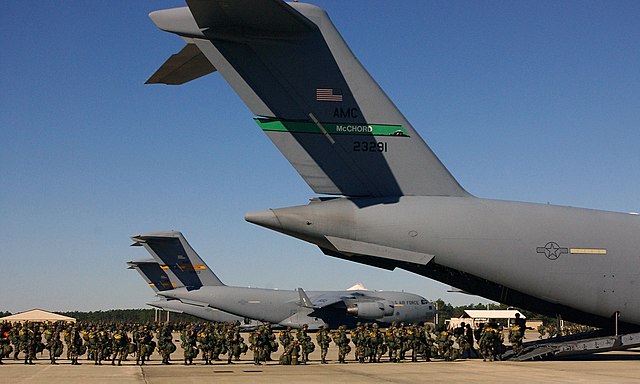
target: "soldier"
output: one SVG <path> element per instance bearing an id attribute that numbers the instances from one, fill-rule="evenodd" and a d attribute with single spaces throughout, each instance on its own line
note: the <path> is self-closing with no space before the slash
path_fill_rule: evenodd
<path id="1" fill-rule="evenodd" d="M 290 361 L 291 365 L 298 365 L 300 364 L 299 359 L 300 353 L 302 348 L 299 340 L 293 340 L 289 347 L 290 349 Z"/>
<path id="2" fill-rule="evenodd" d="M 176 351 L 176 347 L 173 342 L 172 329 L 170 325 L 165 325 L 161 327 L 156 336 L 157 340 L 157 349 L 160 354 L 162 358 L 162 364 L 168 365 L 172 363 L 170 363 L 170 354 Z"/>
<path id="3" fill-rule="evenodd" d="M 86 347 L 83 343 L 82 337 L 77 327 L 73 326 L 69 332 L 69 342 L 68 346 L 69 350 L 69 356 L 72 365 L 79 365 L 82 364 L 78 362 L 78 357 L 82 355 L 86 352 Z"/>
<path id="4" fill-rule="evenodd" d="M 291 365 L 291 355 L 293 347 L 293 342 L 289 342 L 284 348 L 283 346 L 283 351 L 279 359 L 279 364 L 282 365 Z"/>
<path id="5" fill-rule="evenodd" d="M 520 355 L 523 351 L 523 347 L 522 345 L 525 334 L 527 328 L 525 319 L 520 318 L 520 314 L 516 312 L 515 317 L 514 325 L 509 330 L 509 342 L 511 342 L 513 350 L 516 356 Z"/>
<path id="6" fill-rule="evenodd" d="M 356 362 L 364 363 L 364 346 L 365 342 L 364 327 L 359 321 L 356 325 L 356 328 L 351 331 L 351 340 L 355 347 L 354 356 Z"/>
<path id="7" fill-rule="evenodd" d="M 226 346 L 228 354 L 227 364 L 232 364 L 233 357 L 237 356 L 237 359 L 239 359 L 239 355 L 242 353 L 242 349 L 244 344 L 244 340 L 240 334 L 239 329 L 234 326 L 230 326 L 227 332 L 226 341 Z"/>
<path id="8" fill-rule="evenodd" d="M 10 329 L 9 334 L 9 340 L 14 347 L 14 353 L 13 360 L 19 360 L 19 354 L 22 348 L 21 345 L 20 331 L 22 328 L 22 323 L 18 323 Z"/>
<path id="9" fill-rule="evenodd" d="M 384 345 L 384 339 L 377 323 L 374 323 L 370 332 L 369 333 L 368 342 L 370 350 L 371 348 L 370 362 L 380 362 L 381 357 L 384 353 L 383 349 Z"/>
<path id="10" fill-rule="evenodd" d="M 388 348 L 389 358 L 390 362 L 399 362 L 399 351 L 400 347 L 399 340 L 397 333 L 398 332 L 395 321 L 385 332 L 385 342 Z"/>
<path id="11" fill-rule="evenodd" d="M 438 349 L 438 355 L 446 361 L 452 361 L 452 355 L 451 351 L 453 343 L 451 336 L 446 330 L 442 330 L 439 334 L 437 339 Z"/>
<path id="12" fill-rule="evenodd" d="M 262 351 L 264 347 L 266 340 L 264 337 L 262 327 L 259 327 L 250 334 L 250 338 L 249 340 L 251 344 L 250 348 L 253 352 L 253 357 L 254 365 L 262 365 L 260 361 L 262 360 Z"/>
<path id="13" fill-rule="evenodd" d="M 543 339 L 546 334 L 546 326 L 542 322 L 537 328 L 537 329 L 539 333 L 539 339 Z"/>
<path id="14" fill-rule="evenodd" d="M 45 338 L 47 342 L 46 344 L 46 348 L 49 352 L 50 360 L 50 364 L 57 365 L 56 358 L 62 355 L 63 349 L 63 345 L 58 331 L 56 330 L 51 331 L 52 326 L 45 331 Z"/>
<path id="15" fill-rule="evenodd" d="M 464 358 L 465 356 L 470 357 L 471 357 L 470 352 L 470 346 L 467 340 L 467 338 L 464 332 L 463 332 L 456 337 L 456 341 L 458 345 L 458 353 L 457 351 L 458 356 L 460 356 Z"/>
<path id="16" fill-rule="evenodd" d="M 332 336 L 334 342 L 338 348 L 338 362 L 342 364 L 346 364 L 346 356 L 350 353 L 351 349 L 350 344 L 349 346 L 350 341 L 347 335 L 346 328 L 343 324 L 339 328 Z"/>
<path id="17" fill-rule="evenodd" d="M 278 343 L 272 329 L 271 325 L 268 321 L 265 325 L 265 335 L 268 341 L 268 343 L 265 348 L 265 361 L 271 361 L 271 353 L 275 353 L 278 349 Z"/>
<path id="18" fill-rule="evenodd" d="M 184 357 L 184 364 L 189 365 L 193 364 L 193 359 L 197 357 L 198 351 L 196 344 L 197 333 L 193 327 L 194 326 L 190 326 L 182 332 L 181 337 L 181 345 L 183 349 Z"/>
<path id="19" fill-rule="evenodd" d="M 24 364 L 34 365 L 33 360 L 35 358 L 36 348 L 36 344 L 40 341 L 36 339 L 38 336 L 35 331 L 33 323 L 26 322 L 25 324 L 19 332 L 20 344 L 23 351 L 25 355 L 24 360 Z"/>
<path id="20" fill-rule="evenodd" d="M 397 334 L 399 346 L 399 360 L 401 361 L 405 359 L 406 352 L 410 349 L 407 342 L 407 329 L 404 324 L 405 323 L 401 323 Z"/>
<path id="21" fill-rule="evenodd" d="M 96 344 L 96 348 L 95 349 L 96 353 L 94 359 L 95 365 L 102 365 L 102 360 L 107 360 L 110 355 L 111 345 L 111 336 L 108 330 L 104 328 L 101 324 L 94 336 L 94 340 Z"/>
<path id="22" fill-rule="evenodd" d="M 421 336 L 421 342 L 423 346 L 423 358 L 427 361 L 431 361 L 430 357 L 434 354 L 433 351 L 434 347 L 433 340 L 433 336 L 432 329 L 430 324 L 425 324 L 422 331 Z"/>
<path id="23" fill-rule="evenodd" d="M 120 366 L 123 359 L 128 351 L 128 346 L 130 341 L 128 335 L 121 324 L 117 331 L 113 334 L 112 341 L 112 347 L 113 353 L 111 363 L 111 365 L 115 365 L 115 359 L 118 358 L 118 366 Z"/>
<path id="24" fill-rule="evenodd" d="M 469 324 L 466 324 L 465 329 L 465 336 L 467 343 L 469 346 L 469 358 L 475 357 L 479 356 L 474 347 L 474 333 Z"/>
<path id="25" fill-rule="evenodd" d="M 411 323 L 406 329 L 406 348 L 411 350 L 411 362 L 417 362 L 417 355 L 420 348 L 419 343 L 419 336 L 417 328 Z"/>
<path id="26" fill-rule="evenodd" d="M 317 333 L 316 338 L 317 343 L 320 347 L 321 351 L 321 364 L 327 364 L 326 358 L 331 340 L 330 332 L 327 325 L 323 325 Z"/>
<path id="27" fill-rule="evenodd" d="M 298 330 L 296 338 L 299 342 L 301 350 L 302 358 L 301 364 L 306 364 L 309 359 L 309 354 L 315 350 L 315 346 L 311 338 L 308 334 L 308 325 L 303 323 L 302 329 Z"/>
<path id="28" fill-rule="evenodd" d="M 215 336 L 213 335 L 209 326 L 204 326 L 196 335 L 196 339 L 199 348 L 202 353 L 202 358 L 207 366 L 212 364 L 213 352 L 215 345 Z"/>
<path id="29" fill-rule="evenodd" d="M 289 325 L 286 329 L 281 331 L 278 338 L 283 347 L 283 349 L 286 349 L 291 342 L 293 341 L 293 337 L 291 333 L 291 328 Z"/>
<path id="30" fill-rule="evenodd" d="M 149 349 L 153 350 L 151 342 L 152 342 L 152 337 L 149 331 L 146 330 L 144 326 L 140 326 L 137 332 L 134 333 L 134 337 L 136 344 L 136 365 L 145 365 L 145 361 L 149 353 Z"/>
<path id="31" fill-rule="evenodd" d="M 480 353 L 481 353 L 483 357 L 483 361 L 487 360 L 492 361 L 497 360 L 501 350 L 501 343 L 499 332 L 495 324 L 491 322 L 484 325 L 482 331 L 479 342 Z"/>
<path id="32" fill-rule="evenodd" d="M 12 349 L 11 348 L 9 336 L 11 327 L 9 322 L 3 322 L 0 326 L 0 365 L 5 364 L 2 362 L 3 357 L 8 357 L 11 353 Z"/>

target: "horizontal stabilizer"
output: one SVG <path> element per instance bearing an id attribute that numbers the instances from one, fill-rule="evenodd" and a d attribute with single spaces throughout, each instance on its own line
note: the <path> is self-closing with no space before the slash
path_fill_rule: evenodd
<path id="1" fill-rule="evenodd" d="M 376 244 L 357 241 L 330 236 L 326 236 L 327 240 L 340 252 L 344 254 L 371 256 L 386 259 L 404 261 L 410 263 L 421 265 L 425 265 L 433 259 L 434 255 L 432 255 L 395 248 L 383 246 Z"/>
<path id="2" fill-rule="evenodd" d="M 204 56 L 198 47 L 194 44 L 187 44 L 180 52 L 172 55 L 144 84 L 157 84 L 180 85 L 208 74 L 216 70 L 209 60 Z"/>
<path id="3" fill-rule="evenodd" d="M 223 34 L 228 31 L 238 35 L 251 35 L 265 37 L 272 34 L 283 36 L 288 34 L 303 33 L 316 29 L 315 25 L 281 0 L 263 0 L 259 1 L 251 0 L 220 0 L 216 1 L 206 0 L 186 0 L 189 8 L 198 26 L 206 35 L 212 33 Z"/>

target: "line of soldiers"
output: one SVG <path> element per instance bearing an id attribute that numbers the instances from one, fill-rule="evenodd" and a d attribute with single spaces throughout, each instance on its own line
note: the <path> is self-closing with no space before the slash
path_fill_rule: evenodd
<path id="1" fill-rule="evenodd" d="M 315 335 L 315 344 L 306 325 L 294 332 L 290 327 L 275 334 L 268 322 L 250 333 L 247 346 L 236 323 L 180 323 L 171 325 L 162 323 L 130 324 L 118 323 L 35 323 L 14 324 L 2 323 L 0 335 L 0 361 L 11 356 L 16 360 L 22 352 L 25 364 L 32 364 L 38 353 L 48 349 L 51 364 L 56 364 L 56 359 L 62 355 L 66 345 L 67 357 L 73 365 L 80 364 L 78 358 L 86 354 L 87 359 L 98 365 L 110 361 L 112 365 L 119 365 L 130 356 L 135 356 L 136 364 L 145 365 L 155 350 L 162 357 L 162 364 L 171 364 L 171 356 L 177 349 L 173 339 L 173 332 L 180 333 L 184 364 L 192 364 L 200 353 L 204 364 L 209 365 L 226 357 L 227 363 L 231 364 L 249 351 L 253 352 L 254 364 L 259 365 L 272 360 L 271 356 L 282 344 L 282 352 L 278 363 L 286 365 L 306 364 L 317 345 L 320 349 L 321 363 L 327 365 L 327 353 L 332 343 L 338 348 L 338 363 L 346 363 L 354 345 L 354 360 L 361 363 L 381 362 L 386 355 L 391 362 L 427 360 L 437 358 L 449 361 L 460 358 L 478 356 L 473 347 L 475 337 L 478 343 L 480 353 L 485 360 L 500 360 L 504 350 L 502 330 L 491 322 L 473 332 L 467 324 L 452 331 L 443 330 L 436 333 L 430 325 L 394 324 L 385 329 L 379 328 L 378 324 L 359 324 L 349 332 L 344 325 L 333 331 L 323 326 Z"/>
<path id="2" fill-rule="evenodd" d="M 595 328 L 583 325 L 567 322 L 566 321 L 564 325 L 560 330 L 555 323 L 544 324 L 540 324 L 537 328 L 539 335 L 539 339 L 548 338 L 558 337 L 588 332 L 596 330 Z"/>

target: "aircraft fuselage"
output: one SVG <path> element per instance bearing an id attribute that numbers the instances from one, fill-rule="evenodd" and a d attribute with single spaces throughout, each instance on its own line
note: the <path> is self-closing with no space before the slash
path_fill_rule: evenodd
<path id="1" fill-rule="evenodd" d="M 386 268 L 400 267 L 463 288 L 468 284 L 474 284 L 473 292 L 498 301 L 518 305 L 520 300 L 538 300 L 542 305 L 535 306 L 540 312 L 563 314 L 570 320 L 580 314 L 594 315 L 588 322 L 603 326 L 617 311 L 621 322 L 640 325 L 640 298 L 637 286 L 640 282 L 640 219 L 638 215 L 538 204 L 490 200 L 468 197 L 406 196 L 395 199 L 355 199 L 341 198 L 313 202 L 305 206 L 291 207 L 247 214 L 246 220 L 319 245 L 328 254 L 354 261 Z M 478 292 L 482 281 L 495 285 L 497 292 Z"/>
<path id="2" fill-rule="evenodd" d="M 334 328 L 343 324 L 351 326 L 358 322 L 377 322 L 383 324 L 389 324 L 393 322 L 410 322 L 431 321 L 435 314 L 434 305 L 418 295 L 402 292 L 364 291 L 344 291 L 342 300 L 322 308 L 306 308 L 301 305 L 298 291 L 222 286 L 204 286 L 191 291 L 183 288 L 162 292 L 161 295 L 179 299 L 184 302 L 196 305 L 208 304 L 224 311 L 240 316 L 297 328 L 307 323 L 312 330 L 327 323 Z M 339 292 L 331 291 L 310 291 L 306 293 L 311 300 L 321 306 L 324 299 L 334 301 Z M 375 305 L 381 304 L 385 309 L 379 315 L 374 311 L 368 314 L 363 312 L 368 304 Z M 347 308 L 362 305 L 359 316 L 354 316 L 348 313 Z"/>

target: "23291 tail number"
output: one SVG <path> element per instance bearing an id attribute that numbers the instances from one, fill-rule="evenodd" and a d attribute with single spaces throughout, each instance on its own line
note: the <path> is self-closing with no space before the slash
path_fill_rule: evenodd
<path id="1" fill-rule="evenodd" d="M 355 141 L 353 144 L 353 152 L 388 152 L 388 146 L 386 142 L 366 141 Z"/>

